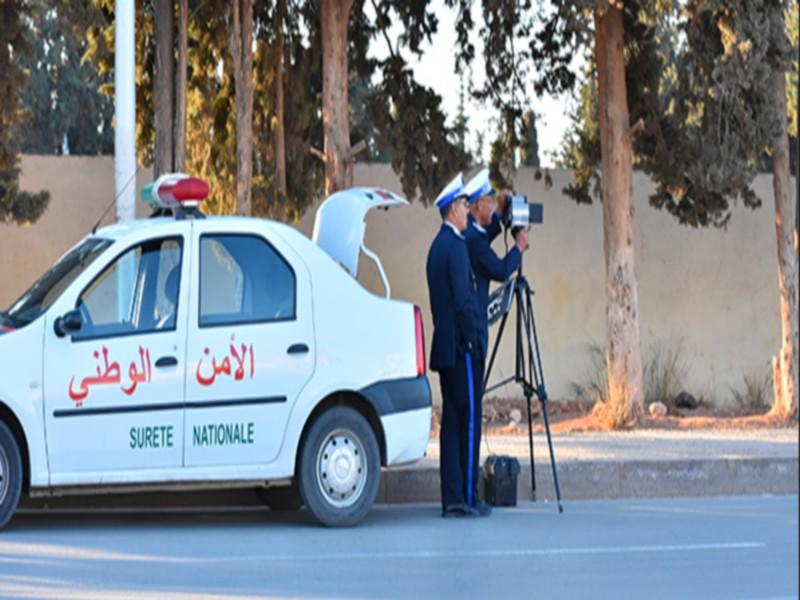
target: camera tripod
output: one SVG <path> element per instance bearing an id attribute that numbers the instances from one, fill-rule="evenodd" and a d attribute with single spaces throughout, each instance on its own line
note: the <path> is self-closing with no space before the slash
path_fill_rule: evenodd
<path id="1" fill-rule="evenodd" d="M 536 492 L 531 401 L 534 395 L 540 400 L 548 445 L 559 514 L 563 511 L 549 422 L 547 394 L 544 381 L 541 358 L 532 300 L 533 291 L 523 273 L 521 264 L 518 272 L 490 297 L 489 307 L 497 306 L 497 293 L 501 303 L 498 310 L 502 312 L 502 318 L 484 380 L 488 382 L 505 327 L 512 305 L 516 304 L 516 316 L 515 371 L 514 375 L 484 390 L 486 394 L 511 382 L 520 383 L 526 398 L 531 476 L 532 499 L 536 501 Z M 501 315 L 497 312 L 489 317 L 489 324 L 493 323 Z"/>

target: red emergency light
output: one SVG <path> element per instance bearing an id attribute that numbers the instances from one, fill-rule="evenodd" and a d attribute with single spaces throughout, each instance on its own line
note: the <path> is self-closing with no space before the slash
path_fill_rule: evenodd
<path id="1" fill-rule="evenodd" d="M 183 174 L 167 174 L 162 176 L 142 189 L 141 194 L 143 201 L 155 209 L 184 208 L 195 208 L 208 196 L 209 190 L 208 183 L 201 179 Z"/>

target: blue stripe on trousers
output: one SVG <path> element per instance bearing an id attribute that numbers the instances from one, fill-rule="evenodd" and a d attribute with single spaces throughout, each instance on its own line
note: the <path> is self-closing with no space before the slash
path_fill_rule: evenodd
<path id="1" fill-rule="evenodd" d="M 469 395 L 469 413 L 468 436 L 468 448 L 469 452 L 468 457 L 467 488 L 467 506 L 473 506 L 473 471 L 474 439 L 474 387 L 473 378 L 472 361 L 470 353 L 466 353 L 466 360 Z"/>

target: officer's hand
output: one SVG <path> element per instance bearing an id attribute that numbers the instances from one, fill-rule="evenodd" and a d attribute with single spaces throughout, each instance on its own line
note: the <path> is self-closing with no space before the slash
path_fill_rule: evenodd
<path id="1" fill-rule="evenodd" d="M 508 200 L 513 193 L 511 190 L 505 189 L 501 190 L 497 196 L 497 211 L 500 215 L 504 214 L 508 201 Z"/>
<path id="2" fill-rule="evenodd" d="M 515 240 L 516 246 L 520 252 L 524 252 L 529 246 L 528 237 L 528 229 L 523 227 L 516 233 Z"/>

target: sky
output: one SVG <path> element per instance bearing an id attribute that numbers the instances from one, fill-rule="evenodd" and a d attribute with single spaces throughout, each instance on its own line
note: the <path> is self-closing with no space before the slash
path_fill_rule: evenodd
<path id="1" fill-rule="evenodd" d="M 438 30 L 431 43 L 423 46 L 424 54 L 418 59 L 410 53 L 405 53 L 417 81 L 433 89 L 442 97 L 443 107 L 451 124 L 458 111 L 460 79 L 455 70 L 454 50 L 456 41 L 455 26 L 455 11 L 446 7 L 442 0 L 434 0 L 433 7 L 439 21 Z M 561 140 L 569 125 L 568 115 L 572 102 L 568 96 L 546 96 L 538 99 L 532 94 L 532 108 L 537 115 L 537 126 L 540 164 L 544 167 L 552 167 L 554 162 L 552 154 L 561 144 Z M 490 106 L 482 106 L 468 95 L 465 108 L 470 135 L 469 148 L 474 149 L 476 132 L 480 130 L 491 132 L 486 138 L 483 157 L 485 162 L 488 158 L 489 146 L 496 130 L 491 121 L 495 113 Z M 475 31 L 474 42 L 476 50 L 472 75 L 479 84 L 483 79 L 483 61 L 481 44 Z M 385 41 L 379 36 L 373 49 L 375 55 L 382 58 L 386 55 Z M 477 30 L 481 20 L 479 14 L 473 14 Z M 396 35 L 391 35 L 391 39 L 396 39 Z M 396 28 L 395 34 L 401 30 Z"/>

